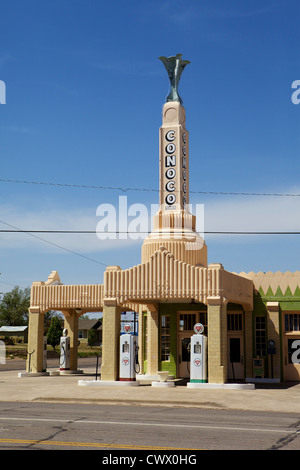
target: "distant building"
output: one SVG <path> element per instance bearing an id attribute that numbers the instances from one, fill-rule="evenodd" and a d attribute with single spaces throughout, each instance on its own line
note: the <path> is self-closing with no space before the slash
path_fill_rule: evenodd
<path id="1" fill-rule="evenodd" d="M 13 338 L 18 341 L 23 341 L 21 342 L 27 343 L 28 339 L 28 326 L 3 326 L 1 327 L 0 328 L 0 339 L 9 338 Z"/>
<path id="2" fill-rule="evenodd" d="M 79 317 L 78 324 L 78 339 L 81 340 L 88 340 L 89 331 L 93 329 L 94 330 L 95 330 L 97 335 L 95 345 L 101 345 L 102 341 L 102 323 L 100 320 L 94 319 L 80 319 Z"/>

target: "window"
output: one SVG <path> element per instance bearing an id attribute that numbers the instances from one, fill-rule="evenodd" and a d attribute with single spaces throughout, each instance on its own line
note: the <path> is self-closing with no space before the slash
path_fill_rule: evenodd
<path id="1" fill-rule="evenodd" d="M 240 348 L 240 338 L 230 338 L 230 347 L 229 345 L 230 353 L 230 361 L 231 363 L 236 362 L 238 363 L 241 362 L 241 358 L 240 353 L 241 355 Z"/>
<path id="2" fill-rule="evenodd" d="M 241 331 L 243 330 L 242 323 L 242 315 L 241 313 L 237 314 L 230 314 L 230 312 L 227 316 L 227 327 L 228 331 Z"/>
<path id="3" fill-rule="evenodd" d="M 300 331 L 300 313 L 293 313 L 291 314 L 285 314 L 285 331 L 288 332 L 296 331 Z"/>
<path id="4" fill-rule="evenodd" d="M 266 318 L 263 316 L 257 316 L 255 319 L 255 347 L 256 351 L 255 352 L 256 356 L 265 356 L 266 354 Z"/>
<path id="5" fill-rule="evenodd" d="M 203 334 L 207 336 L 207 312 L 200 312 L 199 315 L 199 322 L 204 326 L 204 330 Z"/>
<path id="6" fill-rule="evenodd" d="M 161 318 L 161 361 L 170 361 L 170 315 L 162 315 Z"/>
<path id="7" fill-rule="evenodd" d="M 207 335 L 207 312 L 199 312 L 197 313 L 180 314 L 179 319 L 179 330 L 180 332 L 187 331 L 193 331 L 194 327 L 196 323 L 200 323 L 204 326 L 204 330 L 203 334 Z"/>
<path id="8" fill-rule="evenodd" d="M 189 330 L 193 330 L 194 326 L 196 323 L 196 314 L 180 314 L 180 318 L 179 327 L 180 331 Z"/>

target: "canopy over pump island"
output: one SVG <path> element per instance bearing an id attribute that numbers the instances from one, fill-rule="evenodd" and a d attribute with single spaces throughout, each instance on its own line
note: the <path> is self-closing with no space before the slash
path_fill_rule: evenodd
<path id="1" fill-rule="evenodd" d="M 300 381 L 300 368 L 297 351 L 300 338 L 300 272 L 234 273 L 226 271 L 220 262 L 207 264 L 207 245 L 196 229 L 196 218 L 189 210 L 189 134 L 186 128 L 186 115 L 178 89 L 180 78 L 185 67 L 190 63 L 179 54 L 173 57 L 160 57 L 168 73 L 171 89 L 162 110 L 162 123 L 159 136 L 159 209 L 153 219 L 153 230 L 144 241 L 141 250 L 141 264 L 123 270 L 118 266 L 107 266 L 102 284 L 88 285 L 63 285 L 57 272 L 53 270 L 46 282 L 32 282 L 29 322 L 27 373 L 42 373 L 45 369 L 44 340 L 44 314 L 49 310 L 62 311 L 68 340 L 64 353 L 68 360 L 64 364 L 64 373 L 76 373 L 78 350 L 78 318 L 85 313 L 103 311 L 103 332 L 101 382 L 134 382 L 136 378 L 157 377 L 159 371 L 165 371 L 176 379 L 185 378 L 195 382 L 211 384 L 225 384 L 230 382 L 281 381 L 293 380 Z M 123 339 L 120 326 L 121 312 L 135 312 L 138 319 L 138 336 L 126 331 Z M 126 373 L 126 366 L 131 364 L 130 373 Z M 202 370 L 200 376 L 197 367 Z M 139 371 L 135 366 L 138 361 Z"/>

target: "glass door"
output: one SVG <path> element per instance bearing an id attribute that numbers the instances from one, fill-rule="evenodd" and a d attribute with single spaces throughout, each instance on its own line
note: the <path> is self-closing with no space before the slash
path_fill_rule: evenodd
<path id="1" fill-rule="evenodd" d="M 178 348 L 179 352 L 178 371 L 178 376 L 184 378 L 189 378 L 190 376 L 190 349 L 191 335 L 187 334 L 188 333 L 184 333 L 179 335 L 179 341 Z"/>
<path id="2" fill-rule="evenodd" d="M 243 349 L 243 335 L 237 336 L 232 336 L 228 338 L 228 368 L 227 372 L 228 376 L 228 379 L 236 380 L 240 380 L 244 379 L 244 372 Z"/>
<path id="3" fill-rule="evenodd" d="M 195 333 L 193 329 L 195 324 L 199 322 L 203 324 L 204 328 L 204 334 L 207 335 L 207 312 L 178 312 L 178 339 L 177 348 L 178 354 L 177 369 L 177 373 L 178 377 L 185 378 L 190 378 L 190 346 L 191 338 Z"/>

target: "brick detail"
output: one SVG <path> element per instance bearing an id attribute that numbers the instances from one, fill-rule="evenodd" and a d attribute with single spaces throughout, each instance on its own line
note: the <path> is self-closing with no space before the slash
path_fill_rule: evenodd
<path id="1" fill-rule="evenodd" d="M 66 312 L 63 312 L 65 316 L 64 322 L 64 326 L 68 331 L 68 335 L 70 338 L 70 370 L 77 370 L 78 350 L 78 316 L 74 310 L 70 310 Z"/>
<path id="2" fill-rule="evenodd" d="M 208 383 L 225 383 L 227 378 L 227 303 L 221 298 L 208 299 L 208 306 Z"/>
<path id="3" fill-rule="evenodd" d="M 40 312 L 39 308 L 29 308 L 29 322 L 28 345 L 28 353 L 33 353 L 28 355 L 26 363 L 26 371 L 34 373 L 41 372 L 43 371 L 43 347 L 44 325 L 44 314 Z"/>
<path id="4" fill-rule="evenodd" d="M 271 378 L 272 371 L 271 362 L 271 358 L 273 362 L 273 376 L 272 378 L 277 379 L 281 379 L 280 354 L 281 356 L 280 327 L 280 311 L 279 302 L 267 302 L 267 309 L 268 315 L 267 322 L 268 340 L 272 339 L 275 341 L 276 353 L 268 357 L 269 361 L 269 373 Z"/>
<path id="5" fill-rule="evenodd" d="M 121 307 L 117 305 L 115 299 L 108 299 L 104 301 L 103 314 L 103 333 L 102 356 L 101 376 L 101 380 L 106 381 L 115 381 L 119 379 L 119 359 L 120 337 L 120 329 Z"/>

